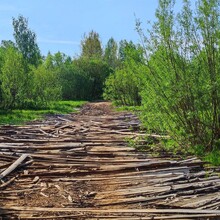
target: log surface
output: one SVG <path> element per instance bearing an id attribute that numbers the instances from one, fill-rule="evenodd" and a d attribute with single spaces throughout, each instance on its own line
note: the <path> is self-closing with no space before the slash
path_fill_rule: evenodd
<path id="1" fill-rule="evenodd" d="M 145 134 L 140 129 L 140 123 L 136 115 L 126 112 L 113 112 L 109 103 L 91 103 L 84 106 L 80 113 L 76 114 L 48 116 L 44 121 L 35 121 L 23 126 L 0 126 L 0 218 L 7 219 L 113 219 L 117 220 L 134 219 L 220 219 L 220 178 L 211 170 L 206 170 L 200 160 L 194 157 L 183 159 L 171 157 L 167 155 L 153 156 L 150 148 L 146 147 L 146 152 L 140 152 L 128 146 L 128 138 L 139 140 L 142 145 L 142 138 Z M 167 136 L 162 136 L 155 134 L 147 134 L 152 138 L 170 138 Z"/>

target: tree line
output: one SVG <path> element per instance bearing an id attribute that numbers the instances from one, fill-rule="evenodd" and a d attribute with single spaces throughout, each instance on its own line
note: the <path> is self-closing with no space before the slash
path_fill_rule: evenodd
<path id="1" fill-rule="evenodd" d="M 87 34 L 86 33 L 81 41 L 81 52 L 79 56 L 73 58 L 61 52 L 51 54 L 49 51 L 46 57 L 42 55 L 38 45 L 35 32 L 30 29 L 28 25 L 28 19 L 20 15 L 16 18 L 12 19 L 14 41 L 6 40 L 2 41 L 0 47 L 0 108 L 8 110 L 12 109 L 39 108 L 44 108 L 50 101 L 59 100 L 96 100 L 103 99 L 103 93 L 105 81 L 108 76 L 114 73 L 117 68 L 124 62 L 126 52 L 125 48 L 127 44 L 134 44 L 125 40 L 118 43 L 111 37 L 103 48 L 98 32 L 92 31 Z"/>
<path id="2" fill-rule="evenodd" d="M 150 28 L 146 31 L 142 29 L 142 25 L 140 20 L 136 20 L 136 28 L 142 42 L 141 47 L 135 51 L 130 50 L 129 55 L 122 68 L 116 71 L 115 74 L 110 76 L 106 82 L 107 87 L 106 90 L 107 95 L 118 103 L 128 105 L 141 104 L 143 107 L 142 119 L 146 126 L 150 131 L 169 134 L 183 149 L 187 149 L 187 146 L 193 146 L 193 151 L 199 154 L 206 152 L 219 152 L 220 148 L 220 7 L 219 0 L 197 0 L 193 1 L 187 0 L 182 0 L 182 8 L 178 11 L 175 5 L 175 0 L 159 0 L 159 5 L 156 11 L 156 21 L 152 23 Z"/>

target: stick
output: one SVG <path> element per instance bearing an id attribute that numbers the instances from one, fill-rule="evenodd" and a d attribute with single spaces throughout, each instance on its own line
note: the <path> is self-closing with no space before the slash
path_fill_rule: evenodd
<path id="1" fill-rule="evenodd" d="M 24 154 L 22 155 L 10 166 L 4 171 L 0 174 L 0 179 L 3 179 L 5 177 L 17 168 L 29 155 L 28 154 Z"/>
<path id="2" fill-rule="evenodd" d="M 17 177 L 14 177 L 12 178 L 8 181 L 4 183 L 1 185 L 0 184 L 0 189 L 7 187 L 7 186 L 13 182 L 16 178 Z"/>

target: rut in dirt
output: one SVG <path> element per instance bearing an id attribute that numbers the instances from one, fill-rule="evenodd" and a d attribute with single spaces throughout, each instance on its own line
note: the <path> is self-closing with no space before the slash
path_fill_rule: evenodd
<path id="1" fill-rule="evenodd" d="M 166 156 L 152 156 L 151 148 L 144 153 L 127 146 L 127 139 L 138 139 L 145 135 L 140 130 L 140 123 L 136 115 L 126 112 L 117 112 L 113 111 L 110 103 L 101 102 L 87 104 L 76 114 L 49 116 L 43 121 L 36 121 L 23 126 L 0 126 L 0 173 L 4 172 L 19 158 L 23 156 L 24 160 L 11 172 L 4 176 L 0 176 L 1 181 L 0 190 L 0 216 L 5 219 L 131 219 L 220 219 L 220 195 L 219 191 L 220 185 L 220 178 L 210 170 L 204 170 L 203 163 L 196 158 L 188 158 L 184 160 L 173 159 Z"/>

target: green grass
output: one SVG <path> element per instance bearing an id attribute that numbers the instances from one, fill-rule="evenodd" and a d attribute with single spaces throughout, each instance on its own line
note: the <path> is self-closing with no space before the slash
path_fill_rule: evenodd
<path id="1" fill-rule="evenodd" d="M 75 111 L 87 102 L 85 101 L 58 101 L 56 102 L 52 102 L 49 106 L 49 110 L 53 111 L 55 113 L 60 113 L 65 114 L 70 113 Z"/>
<path id="2" fill-rule="evenodd" d="M 218 150 L 211 152 L 206 154 L 206 156 L 204 158 L 205 161 L 210 163 L 215 166 L 220 166 L 220 150 L 216 151 Z"/>
<path id="3" fill-rule="evenodd" d="M 15 124 L 13 125 L 23 124 L 26 122 L 34 120 L 41 119 L 46 115 L 51 114 L 65 114 L 78 111 L 76 109 L 80 107 L 87 102 L 83 101 L 58 101 L 56 102 L 51 102 L 45 109 L 35 110 L 12 110 L 10 111 L 0 110 L 0 123 L 1 125 L 8 124 Z"/>

